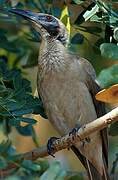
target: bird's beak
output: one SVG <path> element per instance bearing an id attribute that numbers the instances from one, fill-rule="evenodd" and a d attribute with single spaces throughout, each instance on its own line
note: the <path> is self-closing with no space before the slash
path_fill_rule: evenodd
<path id="1" fill-rule="evenodd" d="M 47 33 L 48 33 L 54 36 L 55 35 L 57 35 L 58 31 L 59 24 L 58 21 L 54 20 L 56 21 L 47 21 L 47 14 L 39 13 L 35 13 L 31 11 L 27 10 L 16 9 L 14 8 L 9 10 L 10 12 L 20 16 L 29 21 L 33 23 L 35 28 L 37 28 L 35 29 L 41 33 L 42 33 L 46 32 L 43 30 L 45 29 Z"/>
<path id="2" fill-rule="evenodd" d="M 30 20 L 28 21 L 33 21 L 37 22 L 39 14 L 40 13 L 35 13 L 28 10 L 24 10 L 18 9 L 12 8 L 14 9 L 10 9 L 9 12 L 16 14 L 23 17 L 25 19 Z"/>

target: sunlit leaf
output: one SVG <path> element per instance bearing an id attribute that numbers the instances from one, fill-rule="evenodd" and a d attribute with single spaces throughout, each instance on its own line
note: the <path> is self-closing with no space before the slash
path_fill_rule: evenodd
<path id="1" fill-rule="evenodd" d="M 83 16 L 85 20 L 86 21 L 91 18 L 94 14 L 96 14 L 97 11 L 98 13 L 99 8 L 97 4 L 89 11 L 89 10 L 85 12 Z"/>
<path id="2" fill-rule="evenodd" d="M 60 20 L 64 23 L 66 18 L 66 24 L 65 25 L 69 35 L 70 37 L 70 19 L 69 15 L 68 8 L 66 5 L 61 14 Z"/>
<path id="3" fill-rule="evenodd" d="M 77 4 L 81 4 L 86 0 L 72 0 Z"/>
<path id="4" fill-rule="evenodd" d="M 117 42 L 118 40 L 118 28 L 117 26 L 114 30 L 114 38 Z"/>
<path id="5" fill-rule="evenodd" d="M 95 97 L 96 97 L 97 100 L 108 103 L 118 103 L 118 84 L 117 84 L 115 85 L 114 85 L 107 89 L 105 89 L 97 93 Z"/>
<path id="6" fill-rule="evenodd" d="M 99 18 L 96 14 L 94 15 L 90 18 L 90 21 L 94 21 L 93 22 L 95 21 L 96 22 L 102 22 L 103 20 L 100 16 Z"/>
<path id="7" fill-rule="evenodd" d="M 28 125 L 30 123 L 20 121 L 20 126 L 24 127 Z"/>

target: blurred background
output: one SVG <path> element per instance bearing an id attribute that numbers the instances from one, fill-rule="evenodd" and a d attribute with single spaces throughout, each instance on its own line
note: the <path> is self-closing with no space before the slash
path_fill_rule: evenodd
<path id="1" fill-rule="evenodd" d="M 95 69 L 97 74 L 97 80 L 100 84 L 102 88 L 108 88 L 113 85 L 118 83 L 118 48 L 117 44 L 118 38 L 118 2 L 109 0 L 110 1 L 72 0 L 21 0 L 0 0 L 0 62 L 1 70 L 0 74 L 1 82 L 0 87 L 7 82 L 7 88 L 10 89 L 13 82 L 15 86 L 16 80 L 20 85 L 21 79 L 17 79 L 12 82 L 10 80 L 14 77 L 10 74 L 8 78 L 3 72 L 3 63 L 14 73 L 13 69 L 19 69 L 22 78 L 26 79 L 31 83 L 32 95 L 37 97 L 36 87 L 37 67 L 37 61 L 41 39 L 40 34 L 35 31 L 30 24 L 21 18 L 10 14 L 7 10 L 13 7 L 24 9 L 51 14 L 59 18 L 66 25 L 69 35 L 69 41 L 68 48 L 83 57 L 88 59 L 91 62 Z M 3 115 L 3 108 L 0 108 L 0 115 L 2 119 L 0 129 L 0 141 L 10 138 L 18 153 L 26 152 L 38 146 L 44 145 L 51 136 L 58 136 L 57 132 L 54 129 L 47 119 L 43 118 L 39 115 L 41 111 L 33 111 L 37 113 L 30 114 L 23 111 L 18 117 L 22 115 L 27 118 L 34 119 L 37 121 L 33 125 L 33 131 L 26 129 L 28 121 L 21 122 L 21 120 L 16 124 L 10 121 L 8 126 L 6 119 L 10 119 L 8 115 Z M 59 159 L 63 167 L 72 170 L 78 171 L 83 171 L 83 168 L 72 152 L 67 150 L 56 153 L 56 158 L 51 157 L 47 158 L 53 161 Z M 109 129 L 109 138 L 110 142 L 109 149 L 109 156 L 110 170 L 113 166 L 113 163 L 116 159 L 118 151 L 118 123 L 114 123 L 116 124 Z M 117 106 L 117 102 L 111 104 L 107 104 L 107 111 Z M 118 173 L 118 168 L 114 170 Z M 7 101 L 5 107 L 8 107 Z M 11 104 L 10 103 L 9 108 L 11 108 Z M 2 98 L 3 94 L 0 94 Z M 19 73 L 17 73 L 19 78 Z M 13 103 L 12 107 L 13 110 Z"/>

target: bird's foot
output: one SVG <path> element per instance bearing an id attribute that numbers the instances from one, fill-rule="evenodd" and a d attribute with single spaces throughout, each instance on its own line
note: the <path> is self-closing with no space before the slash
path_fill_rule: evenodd
<path id="1" fill-rule="evenodd" d="M 54 144 L 55 140 L 60 139 L 56 137 L 51 137 L 48 141 L 47 146 L 47 150 L 48 154 L 54 157 L 55 157 L 54 154 Z"/>
<path id="2" fill-rule="evenodd" d="M 73 141 L 77 135 L 78 130 L 82 127 L 80 126 L 78 126 L 74 128 L 69 132 L 69 136 L 72 136 Z"/>

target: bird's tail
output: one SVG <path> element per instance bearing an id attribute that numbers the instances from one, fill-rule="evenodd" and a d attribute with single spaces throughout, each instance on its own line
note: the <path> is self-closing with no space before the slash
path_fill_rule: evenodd
<path id="1" fill-rule="evenodd" d="M 108 173 L 108 172 L 104 166 L 104 168 L 103 175 L 101 175 L 91 163 L 87 160 L 86 159 L 87 165 L 87 169 L 88 175 L 90 180 L 110 180 Z"/>
<path id="2" fill-rule="evenodd" d="M 110 180 L 110 178 L 108 172 L 108 168 L 104 160 L 104 166 L 103 175 L 101 175 L 93 165 L 81 154 L 75 146 L 72 146 L 71 148 L 72 150 L 77 156 L 81 162 L 84 166 L 87 171 L 89 179 L 90 180 Z"/>

